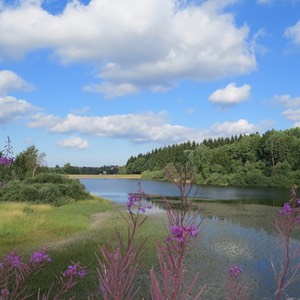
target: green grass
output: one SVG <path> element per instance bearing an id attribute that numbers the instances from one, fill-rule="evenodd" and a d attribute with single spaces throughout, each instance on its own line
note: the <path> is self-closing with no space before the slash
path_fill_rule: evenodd
<path id="1" fill-rule="evenodd" d="M 112 208 L 112 203 L 106 200 L 96 198 L 92 200 L 81 201 L 59 207 L 42 204 L 38 205 L 26 203 L 0 203 L 0 255 L 2 256 L 12 249 L 16 249 L 25 253 L 32 250 L 34 247 L 38 247 L 62 238 L 67 237 L 75 233 L 89 230 L 91 221 L 91 214 L 107 211 Z"/>
<path id="2" fill-rule="evenodd" d="M 41 204 L 37 205 L 22 203 L 0 203 L 0 251 L 2 257 L 15 248 L 26 260 L 31 252 L 46 247 L 53 261 L 40 272 L 28 279 L 28 291 L 35 295 L 40 287 L 42 292 L 47 292 L 52 283 L 54 294 L 57 287 L 56 282 L 56 276 L 61 274 L 71 262 L 79 262 L 88 269 L 88 276 L 77 285 L 70 296 L 76 295 L 76 299 L 87 299 L 91 291 L 97 292 L 99 287 L 97 272 L 97 260 L 95 254 L 99 252 L 99 245 L 103 245 L 108 242 L 117 242 L 115 228 L 117 228 L 126 239 L 126 224 L 120 213 L 124 213 L 124 207 L 113 206 L 111 202 L 96 198 L 92 200 L 81 201 L 59 207 Z M 154 241 L 164 239 L 164 229 L 161 216 L 150 215 L 135 238 L 139 244 L 147 238 L 142 254 L 141 259 L 143 270 L 137 279 L 139 285 L 148 287 L 149 281 L 149 268 L 157 262 Z M 148 288 L 141 289 L 142 297 L 147 298 Z"/>

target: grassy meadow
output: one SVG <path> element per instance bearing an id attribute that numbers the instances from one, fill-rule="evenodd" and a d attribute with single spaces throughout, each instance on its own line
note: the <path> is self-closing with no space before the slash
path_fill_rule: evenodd
<path id="1" fill-rule="evenodd" d="M 15 203 L 0 203 L 0 251 L 1 257 L 5 256 L 9 251 L 13 250 L 22 255 L 23 260 L 27 260 L 33 251 L 47 249 L 53 263 L 48 264 L 37 274 L 28 279 L 28 291 L 35 295 L 40 287 L 41 292 L 47 292 L 52 283 L 52 289 L 54 293 L 58 276 L 73 262 L 79 262 L 87 268 L 88 274 L 75 288 L 69 296 L 76 295 L 76 299 L 87 299 L 91 292 L 97 293 L 98 288 L 97 261 L 95 254 L 99 252 L 99 246 L 106 244 L 108 241 L 113 243 L 117 241 L 115 233 L 115 227 L 126 237 L 126 226 L 122 214 L 126 214 L 124 206 L 116 206 L 110 201 L 96 197 L 92 200 L 80 201 L 58 207 L 43 204 Z M 137 280 L 142 284 L 147 285 L 149 278 L 149 269 L 156 261 L 156 252 L 154 248 L 154 241 L 164 237 L 163 219 L 157 215 L 150 215 L 148 221 L 144 224 L 136 241 L 141 243 L 147 235 L 147 241 L 141 259 L 144 271 Z M 32 299 L 38 299 L 34 295 Z"/>

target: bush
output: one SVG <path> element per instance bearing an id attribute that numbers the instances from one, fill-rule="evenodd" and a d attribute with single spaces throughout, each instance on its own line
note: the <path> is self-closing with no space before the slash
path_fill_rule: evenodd
<path id="1" fill-rule="evenodd" d="M 162 180 L 166 181 L 166 176 L 165 178 L 163 170 L 153 171 L 148 170 L 143 172 L 142 171 L 141 177 L 142 179 L 147 180 Z"/>
<path id="2" fill-rule="evenodd" d="M 62 185 L 61 186 L 61 190 L 67 191 L 66 192 L 64 195 L 70 198 L 77 200 L 81 200 L 86 199 L 90 197 L 89 193 L 86 191 L 85 186 L 81 184 L 79 180 L 69 179 L 68 184 Z"/>
<path id="3" fill-rule="evenodd" d="M 40 193 L 38 188 L 37 188 L 33 185 L 27 185 L 23 183 L 22 183 L 19 191 L 15 191 L 18 193 L 18 199 L 16 200 L 27 202 L 40 202 Z"/>
<path id="4" fill-rule="evenodd" d="M 29 183 L 49 183 L 58 184 L 65 183 L 71 180 L 65 176 L 59 174 L 53 173 L 40 173 L 34 177 L 26 178 L 24 181 L 24 182 Z"/>
<path id="5" fill-rule="evenodd" d="M 60 205 L 64 203 L 64 198 L 61 196 L 63 196 L 59 189 L 55 184 L 51 183 L 47 183 L 42 186 L 41 186 L 39 191 L 40 201 L 41 203 L 45 203 L 57 205 Z"/>
<path id="6" fill-rule="evenodd" d="M 0 188 L 0 201 L 21 201 L 50 204 L 57 205 L 61 205 L 73 200 L 77 201 L 80 200 L 88 199 L 92 196 L 86 191 L 85 186 L 81 184 L 79 180 L 70 179 L 62 175 L 56 174 L 45 173 L 39 174 L 33 178 L 28 178 L 22 181 L 11 181 Z"/>

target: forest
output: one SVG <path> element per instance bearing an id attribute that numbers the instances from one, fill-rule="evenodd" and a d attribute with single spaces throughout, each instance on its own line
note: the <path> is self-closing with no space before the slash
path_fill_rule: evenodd
<path id="1" fill-rule="evenodd" d="M 170 166 L 182 167 L 187 164 L 195 176 L 195 183 L 201 185 L 246 186 L 287 187 L 300 186 L 300 127 L 283 130 L 277 130 L 273 129 L 261 134 L 257 132 L 252 134 L 227 137 L 220 137 L 216 139 L 206 139 L 199 143 L 195 141 L 188 141 L 184 143 L 171 145 L 155 149 L 150 152 L 130 157 L 124 166 L 111 165 L 107 166 L 78 167 L 67 163 L 62 167 L 57 166 L 53 168 L 46 167 L 44 161 L 45 155 L 33 146 L 30 147 L 16 156 L 13 164 L 4 172 L 0 170 L 0 184 L 10 179 L 22 180 L 30 175 L 33 177 L 39 173 L 84 174 L 141 174 L 141 179 L 152 180 L 167 180 L 164 170 Z M 0 157 L 6 165 L 10 158 L 5 149 L 0 153 Z M 9 150 L 10 139 L 7 146 Z"/>
<path id="2" fill-rule="evenodd" d="M 196 175 L 196 183 L 204 185 L 247 186 L 290 187 L 293 185 L 300 186 L 300 128 L 293 128 L 285 130 L 276 130 L 274 129 L 267 131 L 263 134 L 255 133 L 248 135 L 243 135 L 214 139 L 207 139 L 200 143 L 194 141 L 155 149 L 148 153 L 130 157 L 122 171 L 129 174 L 141 174 L 143 179 L 160 180 L 165 180 L 164 169 L 170 165 L 174 165 L 181 166 L 188 163 Z"/>

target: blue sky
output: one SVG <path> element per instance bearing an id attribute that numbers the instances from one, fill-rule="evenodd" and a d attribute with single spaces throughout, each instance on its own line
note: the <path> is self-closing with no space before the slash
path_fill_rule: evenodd
<path id="1" fill-rule="evenodd" d="M 271 129 L 282 130 L 300 125 L 300 0 L 82 0 L 0 0 L 0 137 L 4 148 L 7 136 L 11 138 L 15 155 L 33 145 L 46 154 L 45 163 L 49 166 L 69 164 L 80 166 L 124 165 L 130 156 L 144 153 L 163 146 L 193 140 L 200 143 L 206 138 L 215 138 L 257 132 L 263 133 Z"/>

